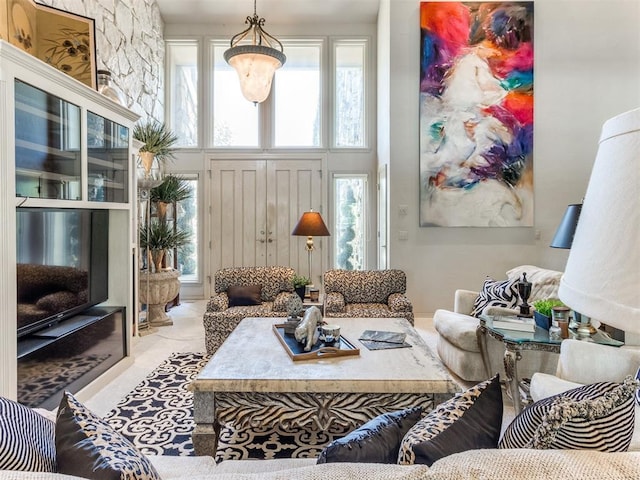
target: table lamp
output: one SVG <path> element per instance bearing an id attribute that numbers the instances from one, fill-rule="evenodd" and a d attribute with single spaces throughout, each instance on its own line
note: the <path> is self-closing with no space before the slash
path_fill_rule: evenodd
<path id="1" fill-rule="evenodd" d="M 640 109 L 636 109 L 607 120 L 603 125 L 598 151 L 591 175 L 565 270 L 560 283 L 559 298 L 569 307 L 583 315 L 583 322 L 578 329 L 579 336 L 588 336 L 583 327 L 590 322 L 584 316 L 595 319 L 626 332 L 640 333 Z"/>
<path id="2" fill-rule="evenodd" d="M 306 247 L 308 254 L 308 268 L 309 278 L 313 283 L 311 269 L 312 252 L 314 249 L 313 236 L 331 236 L 319 212 L 309 211 L 303 213 L 303 214 L 292 232 L 292 235 L 297 236 L 307 236 Z"/>
<path id="3" fill-rule="evenodd" d="M 552 248 L 569 249 L 571 248 L 575 234 L 582 207 L 582 204 L 569 204 L 559 226 L 550 245 Z"/>

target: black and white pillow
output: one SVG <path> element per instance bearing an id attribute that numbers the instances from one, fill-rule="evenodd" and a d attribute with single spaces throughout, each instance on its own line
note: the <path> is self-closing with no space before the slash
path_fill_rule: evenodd
<path id="1" fill-rule="evenodd" d="M 419 406 L 410 409 L 382 414 L 341 438 L 332 442 L 324 448 L 319 457 L 317 463 L 347 462 L 360 463 L 396 463 L 400 446 L 404 436 L 409 430 L 421 417 L 422 410 Z"/>
<path id="2" fill-rule="evenodd" d="M 103 480 L 160 480 L 159 475 L 148 459 L 136 449 L 136 447 L 118 433 L 109 425 L 86 408 L 70 392 L 65 392 L 60 404 L 55 429 L 55 438 L 58 472 L 90 479 Z"/>
<path id="3" fill-rule="evenodd" d="M 499 448 L 570 449 L 588 449 L 611 452 L 626 451 L 630 445 L 634 430 L 634 395 L 638 384 L 631 376 L 622 383 L 604 382 L 587 385 L 540 400 L 522 411 L 507 428 L 499 444 Z"/>
<path id="4" fill-rule="evenodd" d="M 21 404 L 0 396 L 0 470 L 10 470 L 40 472 L 56 472 L 55 429 L 55 423 Z"/>
<path id="5" fill-rule="evenodd" d="M 481 314 L 486 307 L 493 306 L 508 308 L 515 308 L 519 302 L 518 285 L 518 278 L 496 281 L 489 277 L 487 277 L 479 294 L 474 302 L 474 306 L 471 315 L 477 317 Z"/>
<path id="6" fill-rule="evenodd" d="M 492 378 L 478 384 L 453 398 L 442 403 L 426 416 L 415 424 L 403 438 L 398 457 L 398 464 L 423 464 L 432 465 L 435 461 L 452 454 L 475 449 L 496 448 L 500 437 L 503 412 L 502 393 L 498 374 Z"/>

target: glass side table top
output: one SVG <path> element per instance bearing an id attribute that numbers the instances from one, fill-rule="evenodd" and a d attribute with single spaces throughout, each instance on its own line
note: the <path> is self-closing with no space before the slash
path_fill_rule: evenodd
<path id="1" fill-rule="evenodd" d="M 525 343 L 554 344 L 560 344 L 563 339 L 550 338 L 549 331 L 542 328 L 536 325 L 534 332 L 529 332 L 523 331 L 502 329 L 493 327 L 493 316 L 489 315 L 480 315 L 479 318 L 486 328 L 502 337 L 503 341 L 521 344 Z M 613 346 L 620 346 L 624 343 L 614 339 L 603 331 L 599 330 L 587 341 Z M 569 329 L 569 338 L 579 339 L 575 332 Z"/>

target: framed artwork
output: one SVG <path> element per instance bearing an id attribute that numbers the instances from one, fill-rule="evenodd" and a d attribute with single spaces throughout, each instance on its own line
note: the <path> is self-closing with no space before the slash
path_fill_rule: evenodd
<path id="1" fill-rule="evenodd" d="M 534 1 L 515 1 L 511 2 L 421 2 L 420 7 L 420 174 L 420 227 L 443 226 L 496 227 L 533 226 L 533 89 L 534 56 L 533 43 Z"/>
<path id="2" fill-rule="evenodd" d="M 35 22 L 36 16 L 36 7 L 32 0 L 0 0 L 0 9 L 4 11 L 4 27 L 8 42 L 17 47 L 33 55 L 35 54 L 35 50 L 36 26 Z M 0 34 L 1 32 L 3 27 L 0 27 Z"/>
<path id="3" fill-rule="evenodd" d="M 95 23 L 93 19 L 36 3 L 32 0 L 0 0 L 0 38 L 12 44 L 95 89 L 97 85 L 95 32 Z"/>
<path id="4" fill-rule="evenodd" d="M 95 41 L 95 23 L 93 19 L 68 12 L 44 5 L 36 4 L 37 45 L 36 56 L 47 63 L 95 89 L 97 88 L 96 50 Z"/>

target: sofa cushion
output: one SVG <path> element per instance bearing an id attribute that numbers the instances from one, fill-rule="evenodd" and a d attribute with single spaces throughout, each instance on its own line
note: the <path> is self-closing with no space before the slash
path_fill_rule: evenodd
<path id="1" fill-rule="evenodd" d="M 261 300 L 266 301 L 273 302 L 280 291 L 285 291 L 294 292 L 292 280 L 295 273 L 294 269 L 290 267 L 274 266 L 262 266 L 260 267 L 235 267 L 223 268 L 215 272 L 215 292 L 219 293 L 227 291 L 230 286 L 262 285 Z"/>
<path id="2" fill-rule="evenodd" d="M 367 463 L 396 463 L 401 442 L 408 430 L 421 418 L 422 408 L 417 407 L 400 411 L 383 414 L 371 420 L 344 437 L 330 443 L 321 453 L 318 459 L 318 463 L 344 462 Z"/>
<path id="3" fill-rule="evenodd" d="M 397 462 L 404 465 L 417 463 L 431 465 L 439 459 L 455 453 L 476 449 L 496 448 L 500 437 L 503 409 L 502 395 L 499 376 L 497 375 L 492 378 L 480 383 L 440 405 L 412 427 L 403 439 Z"/>
<path id="4" fill-rule="evenodd" d="M 508 308 L 516 308 L 519 298 L 517 286 L 518 279 L 511 279 L 496 281 L 489 277 L 487 277 L 480 292 L 474 303 L 474 307 L 471 313 L 472 316 L 478 317 L 486 307 L 493 306 Z"/>
<path id="5" fill-rule="evenodd" d="M 42 472 L 56 472 L 55 438 L 54 436 L 55 423 L 37 413 L 33 410 L 12 400 L 0 397 L 0 470 L 12 470 Z"/>
<path id="6" fill-rule="evenodd" d="M 573 449 L 589 449 L 612 452 L 627 450 L 632 439 L 634 427 L 634 393 L 637 387 L 636 381 L 630 377 L 621 384 L 613 382 L 601 382 L 583 386 L 541 400 L 533 404 L 520 413 L 507 428 L 500 443 L 500 448 Z"/>
<path id="7" fill-rule="evenodd" d="M 59 405 L 55 431 L 55 439 L 58 469 L 59 473 L 74 475 L 90 479 L 111 480 L 155 480 L 160 478 L 156 470 L 146 457 L 139 452 L 131 443 L 120 435 L 110 426 L 85 407 L 70 392 L 65 392 Z"/>
<path id="8" fill-rule="evenodd" d="M 229 306 L 231 307 L 242 306 L 261 305 L 261 297 L 262 285 L 243 285 L 241 286 L 231 286 L 226 290 L 229 298 Z"/>

